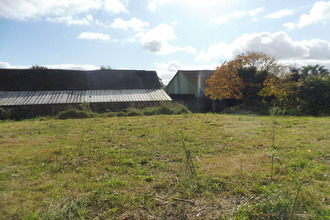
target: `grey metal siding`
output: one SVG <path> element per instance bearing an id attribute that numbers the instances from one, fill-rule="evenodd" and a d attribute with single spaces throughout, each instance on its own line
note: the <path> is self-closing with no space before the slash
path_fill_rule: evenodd
<path id="1" fill-rule="evenodd" d="M 0 106 L 34 105 L 53 104 L 70 104 L 81 103 L 85 102 L 92 103 L 133 102 L 144 102 L 167 101 L 171 101 L 171 99 L 166 93 L 163 89 L 141 89 L 137 90 L 66 90 L 44 91 L 0 91 Z"/>
<path id="2" fill-rule="evenodd" d="M 204 92 L 201 88 L 197 86 L 189 79 L 183 74 L 179 72 L 174 76 L 174 77 L 169 84 L 166 89 L 168 94 L 171 95 L 184 95 L 182 94 L 189 95 L 193 95 L 197 98 L 200 98 L 204 97 Z"/>

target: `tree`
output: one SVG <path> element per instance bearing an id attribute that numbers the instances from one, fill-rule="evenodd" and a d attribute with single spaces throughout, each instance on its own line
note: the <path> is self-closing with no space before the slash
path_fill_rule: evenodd
<path id="1" fill-rule="evenodd" d="M 206 82 L 208 85 L 205 90 L 205 94 L 210 96 L 211 99 L 218 99 L 220 100 L 225 98 L 229 98 L 242 99 L 243 97 L 242 88 L 243 90 L 244 86 L 242 78 L 238 76 L 239 64 L 233 60 L 229 62 L 224 62 L 221 66 L 217 68 L 213 76 L 208 80 Z"/>
<path id="2" fill-rule="evenodd" d="M 243 54 L 237 55 L 234 59 L 223 63 L 218 67 L 211 78 L 205 82 L 208 85 L 204 93 L 213 99 L 229 99 L 233 98 L 239 100 L 249 108 L 256 106 L 260 107 L 261 101 L 269 106 L 276 105 L 282 109 L 289 110 L 291 114 L 301 114 L 318 115 L 323 114 L 330 115 L 330 75 L 329 70 L 319 65 L 312 65 L 304 66 L 299 69 L 295 67 L 285 66 L 280 64 L 273 58 L 263 53 L 253 52 Z"/>
<path id="3" fill-rule="evenodd" d="M 329 75 L 329 70 L 325 69 L 324 66 L 321 66 L 318 64 L 314 65 L 308 65 L 301 68 L 301 74 L 300 72 L 301 77 L 305 79 L 306 78 L 310 75 L 312 75 L 317 76 L 322 78 L 323 77 Z"/>
<path id="4" fill-rule="evenodd" d="M 284 109 L 292 108 L 296 103 L 297 96 L 296 98 L 297 83 L 296 82 L 292 82 L 292 77 L 291 79 L 292 74 L 290 72 L 289 76 L 285 77 L 281 77 L 273 75 L 269 75 L 265 80 L 263 84 L 264 87 L 262 89 L 259 93 L 260 96 L 262 96 L 264 101 L 269 101 L 272 105 L 274 104 L 279 107 L 282 108 L 286 108 Z"/>
<path id="5" fill-rule="evenodd" d="M 290 73 L 288 77 L 289 77 L 288 80 L 292 82 L 298 82 L 300 78 L 300 77 L 299 73 L 300 69 L 296 67 L 291 67 L 290 69 Z"/>
<path id="6" fill-rule="evenodd" d="M 29 69 L 35 69 L 36 71 L 36 69 L 40 70 L 49 69 L 47 67 L 39 65 L 34 65 Z"/>
<path id="7" fill-rule="evenodd" d="M 274 58 L 263 53 L 259 52 L 249 52 L 247 53 L 239 54 L 232 60 L 228 62 L 224 62 L 221 66 L 217 68 L 213 76 L 205 82 L 209 85 L 205 90 L 205 94 L 210 96 L 213 99 L 224 99 L 233 98 L 241 100 L 246 104 L 253 99 L 258 99 L 258 94 L 263 87 L 263 83 L 268 75 L 280 75 L 284 70 L 284 66 L 279 65 Z"/>
<path id="8" fill-rule="evenodd" d="M 298 97 L 300 101 L 299 106 L 303 112 L 303 113 L 311 115 L 318 115 L 322 114 L 329 115 L 330 113 L 330 76 L 329 71 L 322 66 L 317 65 L 313 66 L 309 65 L 302 68 L 301 75 L 303 76 L 297 91 Z"/>
<path id="9" fill-rule="evenodd" d="M 112 69 L 109 65 L 105 66 L 101 65 L 103 66 L 100 66 L 100 70 L 112 70 Z"/>

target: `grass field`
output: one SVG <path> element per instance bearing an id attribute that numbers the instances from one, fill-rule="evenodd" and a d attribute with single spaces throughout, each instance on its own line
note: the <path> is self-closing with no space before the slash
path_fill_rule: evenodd
<path id="1" fill-rule="evenodd" d="M 208 114 L 186 114 L 182 115 L 168 115 L 146 116 L 57 120 L 45 118 L 15 122 L 0 122 L 0 218 L 5 219 L 205 219 L 237 218 L 274 219 L 328 219 L 330 215 L 329 158 L 330 148 L 329 133 L 330 117 L 278 117 Z"/>

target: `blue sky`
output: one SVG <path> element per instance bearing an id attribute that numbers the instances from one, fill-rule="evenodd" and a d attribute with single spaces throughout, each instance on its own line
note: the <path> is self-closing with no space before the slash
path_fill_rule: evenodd
<path id="1" fill-rule="evenodd" d="M 281 63 L 299 66 L 311 64 L 320 64 L 330 68 L 330 1 L 299 0 L 225 0 L 65 0 L 0 0 L 0 68 L 28 68 L 32 65 L 42 65 L 51 68 L 76 69 L 90 70 L 97 69 L 102 65 L 117 69 L 135 69 L 156 70 L 165 83 L 171 79 L 178 69 L 214 69 L 224 61 L 232 58 L 237 54 L 249 51 L 258 51 L 266 53 L 277 58 Z"/>

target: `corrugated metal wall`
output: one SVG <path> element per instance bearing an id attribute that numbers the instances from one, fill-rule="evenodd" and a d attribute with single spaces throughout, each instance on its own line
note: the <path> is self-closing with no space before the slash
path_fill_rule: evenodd
<path id="1" fill-rule="evenodd" d="M 186 76 L 179 72 L 179 73 L 175 75 L 175 76 L 168 85 L 167 84 L 166 90 L 169 95 L 175 94 L 176 95 L 193 95 L 197 98 L 205 97 L 202 89 L 197 87 L 196 85 L 189 80 Z"/>
<path id="2" fill-rule="evenodd" d="M 91 103 L 107 103 L 130 102 L 144 102 L 167 101 L 171 101 L 171 99 L 166 93 L 163 89 L 148 90 L 144 90 L 140 89 L 141 90 L 67 90 L 45 91 L 0 91 L 0 106 L 8 106 L 31 105 L 56 104 L 73 104 L 86 102 Z"/>

